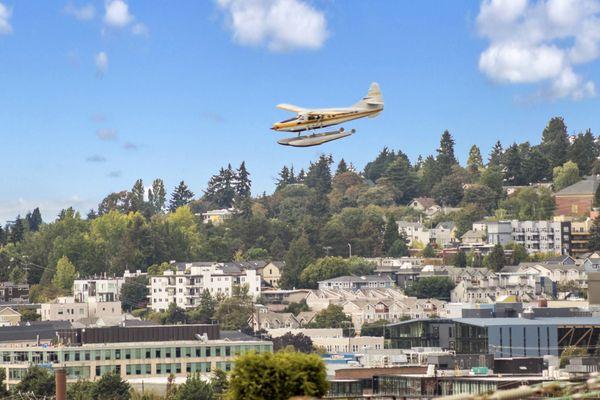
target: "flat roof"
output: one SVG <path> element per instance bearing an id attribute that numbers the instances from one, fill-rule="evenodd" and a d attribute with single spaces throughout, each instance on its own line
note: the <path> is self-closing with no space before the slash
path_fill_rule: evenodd
<path id="1" fill-rule="evenodd" d="M 551 325 L 555 326 L 566 325 L 596 325 L 600 326 L 600 317 L 537 317 L 532 319 L 524 318 L 518 318 L 514 317 L 512 318 L 462 318 L 414 319 L 385 325 L 388 326 L 394 326 L 418 322 L 445 323 L 450 323 L 457 322 L 471 325 L 484 327 L 489 326 L 511 326 L 520 325 L 524 326 L 529 325 L 533 326 L 544 325 Z"/>

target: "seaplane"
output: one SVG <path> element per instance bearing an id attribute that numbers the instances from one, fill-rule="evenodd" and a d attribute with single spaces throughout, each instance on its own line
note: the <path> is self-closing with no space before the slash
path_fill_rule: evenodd
<path id="1" fill-rule="evenodd" d="M 314 131 L 320 129 L 365 117 L 374 118 L 382 112 L 384 107 L 384 101 L 378 84 L 374 82 L 370 86 L 367 95 L 355 104 L 349 107 L 339 108 L 312 109 L 299 107 L 291 104 L 278 104 L 276 108 L 296 113 L 295 117 L 274 123 L 271 129 L 282 132 L 297 132 L 298 136 L 279 140 L 278 144 L 297 147 L 305 147 L 314 146 L 349 136 L 355 133 L 355 128 L 347 131 L 343 127 L 333 131 L 321 132 Z M 312 131 L 312 134 L 300 135 L 303 131 Z"/>

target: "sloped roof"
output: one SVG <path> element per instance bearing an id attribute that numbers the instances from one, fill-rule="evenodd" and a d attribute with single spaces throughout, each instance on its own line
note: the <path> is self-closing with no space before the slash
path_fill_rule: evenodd
<path id="1" fill-rule="evenodd" d="M 600 184 L 600 179 L 596 176 L 589 176 L 582 180 L 559 191 L 554 195 L 558 196 L 581 195 L 594 195 L 597 189 Z"/>
<path id="2" fill-rule="evenodd" d="M 422 206 L 425 208 L 428 208 L 432 206 L 435 206 L 436 204 L 434 199 L 429 197 L 418 197 L 416 198 L 412 199 L 410 203 L 417 202 Z"/>

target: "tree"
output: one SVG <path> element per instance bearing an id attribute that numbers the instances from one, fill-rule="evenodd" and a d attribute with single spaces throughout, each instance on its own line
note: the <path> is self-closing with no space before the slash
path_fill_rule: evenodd
<path id="1" fill-rule="evenodd" d="M 14 391 L 17 393 L 32 393 L 36 396 L 40 397 L 47 396 L 54 396 L 55 392 L 55 379 L 53 374 L 48 369 L 37 366 L 31 366 L 22 377 L 20 382 L 15 386 Z"/>
<path id="2" fill-rule="evenodd" d="M 148 282 L 148 277 L 143 275 L 126 279 L 121 288 L 121 301 L 123 310 L 130 312 L 134 309 L 139 308 L 144 308 L 147 302 L 149 293 L 147 288 Z"/>
<path id="3" fill-rule="evenodd" d="M 428 243 L 422 251 L 421 254 L 421 256 L 427 258 L 431 258 L 436 257 L 436 253 L 430 243 Z"/>
<path id="4" fill-rule="evenodd" d="M 598 156 L 598 148 L 595 144 L 595 137 L 589 129 L 583 134 L 578 134 L 573 143 L 569 148 L 568 155 L 569 160 L 575 162 L 578 166 L 581 174 L 585 175 L 590 173 L 594 162 Z"/>
<path id="5" fill-rule="evenodd" d="M 600 185 L 599 185 L 595 192 L 594 197 L 593 206 L 596 208 L 600 208 Z"/>
<path id="6" fill-rule="evenodd" d="M 215 398 L 215 394 L 212 385 L 206 382 L 198 375 L 194 374 L 189 376 L 184 383 L 178 386 L 173 400 L 212 400 Z"/>
<path id="7" fill-rule="evenodd" d="M 229 391 L 228 395 L 230 400 L 286 400 L 294 396 L 310 396 L 319 398 L 324 396 L 328 389 L 327 375 L 325 366 L 319 355 L 313 354 L 306 354 L 298 352 L 276 352 L 278 353 L 246 354 L 239 357 L 231 374 Z"/>
<path id="8" fill-rule="evenodd" d="M 478 174 L 480 170 L 484 168 L 481 152 L 477 145 L 473 145 L 469 152 L 467 163 L 467 169 L 469 173 L 474 174 Z"/>
<path id="9" fill-rule="evenodd" d="M 501 142 L 498 140 L 493 147 L 488 160 L 488 169 L 490 166 L 495 167 L 500 167 L 502 162 L 502 157 L 504 152 L 503 149 Z"/>
<path id="10" fill-rule="evenodd" d="M 152 187 L 148 189 L 148 200 L 151 208 L 154 214 L 158 214 L 163 212 L 166 204 L 166 192 L 163 180 L 158 178 L 152 182 Z"/>
<path id="11" fill-rule="evenodd" d="M 214 316 L 217 303 L 210 293 L 209 289 L 204 289 L 201 296 L 199 306 L 192 310 L 188 312 L 188 318 L 189 322 L 205 324 L 210 323 Z"/>
<path id="12" fill-rule="evenodd" d="M 547 181 L 550 176 L 550 170 L 548 161 L 538 146 L 531 149 L 523 160 L 523 172 L 526 183 L 534 183 Z"/>
<path id="13" fill-rule="evenodd" d="M 344 328 L 347 324 L 351 324 L 352 322 L 351 318 L 344 313 L 342 307 L 334 304 L 330 304 L 327 308 L 322 310 L 316 314 L 312 322 L 311 322 L 305 327 L 310 328 Z"/>
<path id="14" fill-rule="evenodd" d="M 550 189 L 544 188 L 527 187 L 518 191 L 505 201 L 500 202 L 500 208 L 506 210 L 509 217 L 521 220 L 544 220 L 551 219 L 556 206 L 553 195 Z"/>
<path id="15" fill-rule="evenodd" d="M 453 265 L 460 268 L 465 268 L 467 265 L 467 259 L 466 254 L 463 250 L 459 250 L 453 258 Z"/>
<path id="16" fill-rule="evenodd" d="M 63 290 L 67 292 L 71 292 L 73 288 L 73 283 L 77 275 L 76 269 L 67 256 L 63 256 L 58 260 L 56 267 L 56 271 L 53 280 L 54 285 L 58 288 Z"/>
<path id="17" fill-rule="evenodd" d="M 87 400 L 91 399 L 93 395 L 93 391 L 96 385 L 96 383 L 92 381 L 80 379 L 76 382 L 67 386 L 67 398 L 70 400 Z"/>
<path id="18" fill-rule="evenodd" d="M 244 258 L 247 260 L 265 260 L 269 258 L 269 253 L 266 249 L 253 247 L 247 250 Z"/>
<path id="19" fill-rule="evenodd" d="M 222 300 L 216 310 L 215 317 L 219 322 L 221 329 L 228 330 L 240 330 L 247 329 L 249 320 L 251 318 L 253 311 L 253 306 L 252 299 L 248 294 L 248 290 L 247 286 L 234 286 L 232 295 Z"/>
<path id="20" fill-rule="evenodd" d="M 290 313 L 294 314 L 292 315 L 297 315 L 301 312 L 310 311 L 310 307 L 307 304 L 305 299 L 303 299 L 299 302 L 293 302 L 287 305 L 283 312 Z"/>
<path id="21" fill-rule="evenodd" d="M 387 147 L 384 147 L 377 156 L 374 161 L 367 163 L 364 169 L 363 176 L 370 181 L 375 182 L 380 178 L 388 168 L 389 165 L 396 159 L 396 155 L 394 151 L 390 151 Z"/>
<path id="22" fill-rule="evenodd" d="M 130 393 L 131 387 L 129 384 L 121 379 L 120 375 L 112 372 L 107 372 L 96 382 L 92 392 L 92 399 L 97 400 L 129 400 L 131 397 Z"/>
<path id="23" fill-rule="evenodd" d="M 190 190 L 188 188 L 184 181 L 181 181 L 178 186 L 174 190 L 172 194 L 169 207 L 169 211 L 173 212 L 179 208 L 186 205 L 190 203 L 194 196 L 194 193 Z"/>
<path id="24" fill-rule="evenodd" d="M 308 172 L 305 179 L 305 183 L 307 186 L 316 190 L 317 195 L 326 195 L 330 192 L 332 185 L 332 179 L 330 166 L 333 161 L 331 155 L 321 155 L 316 162 L 311 162 Z"/>
<path id="25" fill-rule="evenodd" d="M 338 164 L 335 175 L 337 176 L 338 175 L 348 172 L 348 167 L 344 159 L 342 158 Z"/>
<path id="26" fill-rule="evenodd" d="M 464 195 L 463 182 L 461 176 L 453 174 L 443 177 L 441 181 L 434 186 L 431 193 L 438 204 L 445 206 L 455 206 L 460 203 Z"/>
<path id="27" fill-rule="evenodd" d="M 229 383 L 227 373 L 221 369 L 217 369 L 213 372 L 213 376 L 211 380 L 211 386 L 215 396 L 217 400 L 225 398 L 227 392 L 229 387 Z"/>
<path id="28" fill-rule="evenodd" d="M 278 351 L 286 349 L 290 347 L 297 351 L 308 354 L 313 352 L 313 343 L 310 337 L 306 336 L 301 333 L 295 335 L 290 332 L 288 332 L 281 336 L 272 339 L 273 345 L 273 350 Z"/>
<path id="29" fill-rule="evenodd" d="M 11 227 L 9 237 L 10 237 L 10 241 L 14 244 L 21 242 L 24 239 L 25 235 L 25 229 L 23 219 L 19 216 L 18 215 Z"/>
<path id="30" fill-rule="evenodd" d="M 588 355 L 588 351 L 585 347 L 567 346 L 562 352 L 560 356 L 560 361 L 559 368 L 565 368 L 569 362 L 570 359 L 574 357 L 582 357 Z"/>
<path id="31" fill-rule="evenodd" d="M 567 155 L 569 148 L 569 143 L 567 131 L 567 128 L 562 117 L 553 117 L 543 131 L 542 136 L 542 140 L 540 147 L 542 151 L 546 156 L 549 162 L 549 166 L 551 170 L 564 164 L 567 160 Z"/>
<path id="32" fill-rule="evenodd" d="M 505 256 L 503 248 L 501 244 L 496 244 L 490 253 L 484 257 L 483 263 L 487 268 L 491 269 L 496 272 L 498 272 L 504 267 L 505 263 Z"/>
<path id="33" fill-rule="evenodd" d="M 383 249 L 385 253 L 389 255 L 390 250 L 396 241 L 400 239 L 400 235 L 398 226 L 394 217 L 392 215 L 388 217 L 383 237 Z"/>
<path id="34" fill-rule="evenodd" d="M 590 236 L 588 244 L 588 248 L 592 251 L 600 251 L 600 216 L 599 216 L 594 219 L 594 220 L 591 227 L 590 228 Z"/>
<path id="35" fill-rule="evenodd" d="M 515 143 L 507 148 L 503 155 L 502 160 L 502 164 L 504 172 L 504 178 L 506 183 L 510 185 L 522 185 L 524 182 L 522 167 L 523 161 L 519 150 L 519 146 Z"/>
<path id="36" fill-rule="evenodd" d="M 402 234 L 399 239 L 394 242 L 389 250 L 387 255 L 391 257 L 402 257 L 407 256 L 409 255 L 409 251 L 405 236 L 406 235 Z"/>
<path id="37" fill-rule="evenodd" d="M 2 368 L 1 370 L 0 368 L 0 398 L 4 398 L 9 397 L 10 393 L 6 387 L 6 369 Z"/>
<path id="38" fill-rule="evenodd" d="M 441 171 L 451 171 L 453 166 L 459 164 L 455 156 L 454 149 L 455 142 L 452 136 L 447 129 L 445 130 L 441 137 L 440 142 L 440 146 L 437 150 L 438 154 L 437 155 L 436 160 Z"/>
<path id="39" fill-rule="evenodd" d="M 374 265 L 359 257 L 346 258 L 338 257 L 324 257 L 317 260 L 310 264 L 301 272 L 300 281 L 303 287 L 312 288 L 316 288 L 319 281 L 330 279 L 342 276 L 353 275 L 367 275 L 373 273 L 374 269 Z"/>
<path id="40" fill-rule="evenodd" d="M 394 199 L 397 204 L 407 204 L 418 192 L 418 182 L 416 173 L 411 168 L 410 163 L 406 156 L 398 156 L 388 167 L 380 179 L 377 183 L 389 188 L 392 192 Z"/>
<path id="41" fill-rule="evenodd" d="M 250 198 L 251 194 L 251 186 L 250 173 L 247 171 L 244 160 L 236 172 L 235 177 L 235 191 L 236 197 L 238 201 Z"/>
<path id="42" fill-rule="evenodd" d="M 144 193 L 145 191 L 142 179 L 138 179 L 134 184 L 131 190 L 130 195 L 130 211 L 142 211 L 145 203 L 144 198 Z"/>
<path id="43" fill-rule="evenodd" d="M 177 324 L 185 324 L 187 321 L 187 317 L 184 309 L 177 306 L 174 302 L 169 304 L 168 308 L 164 314 L 161 319 L 162 324 L 170 325 Z"/>
<path id="44" fill-rule="evenodd" d="M 446 277 L 432 276 L 434 277 L 424 277 L 419 279 L 404 290 L 408 296 L 413 296 L 419 298 L 435 298 L 441 300 L 450 301 L 450 294 L 455 285 L 453 281 Z"/>
<path id="45" fill-rule="evenodd" d="M 464 191 L 464 195 L 462 201 L 463 205 L 472 204 L 485 214 L 489 214 L 497 207 L 498 199 L 498 193 L 489 187 L 481 184 L 472 184 Z"/>
<path id="46" fill-rule="evenodd" d="M 386 334 L 385 337 L 389 337 L 389 332 L 385 332 L 385 326 L 390 322 L 384 319 L 381 319 L 376 321 L 368 323 L 364 323 L 361 327 L 360 334 L 362 336 L 381 337 L 384 336 L 384 332 Z"/>
<path id="47" fill-rule="evenodd" d="M 29 213 L 27 218 L 28 227 L 30 232 L 34 232 L 38 231 L 43 222 L 42 218 L 41 213 L 38 207 L 36 207 L 30 215 Z"/>
<path id="48" fill-rule="evenodd" d="M 283 166 L 276 183 L 276 190 L 282 189 L 284 187 L 290 184 L 295 183 L 295 177 L 293 173 L 293 166 L 291 170 L 286 166 Z"/>
<path id="49" fill-rule="evenodd" d="M 554 190 L 558 191 L 577 182 L 581 179 L 579 175 L 579 169 L 576 163 L 568 161 L 561 166 L 554 167 L 553 172 L 553 182 Z"/>
<path id="50" fill-rule="evenodd" d="M 280 284 L 282 288 L 290 289 L 298 287 L 301 273 L 313 260 L 313 254 L 307 238 L 305 234 L 303 234 L 291 242 L 289 249 L 285 257 L 285 263 L 286 267 L 283 271 Z"/>

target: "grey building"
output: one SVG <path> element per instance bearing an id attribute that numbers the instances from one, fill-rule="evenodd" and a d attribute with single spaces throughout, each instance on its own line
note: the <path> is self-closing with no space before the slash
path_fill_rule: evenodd
<path id="1" fill-rule="evenodd" d="M 343 276 L 318 282 L 319 290 L 332 289 L 344 289 L 351 290 L 366 289 L 389 288 L 394 287 L 395 283 L 389 276 L 369 275 L 365 276 Z"/>

